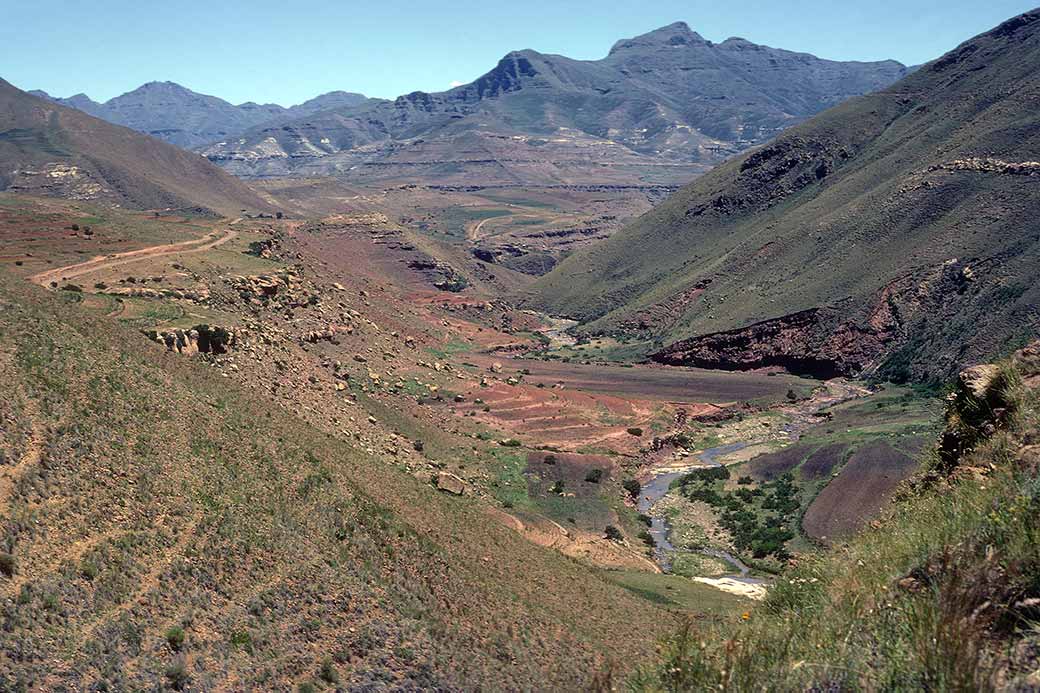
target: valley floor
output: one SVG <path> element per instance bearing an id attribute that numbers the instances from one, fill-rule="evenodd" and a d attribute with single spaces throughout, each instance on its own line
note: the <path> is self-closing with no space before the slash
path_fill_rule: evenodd
<path id="1" fill-rule="evenodd" d="M 18 390 L 8 399 L 3 447 L 6 578 L 0 580 L 15 627 L 2 646 L 8 680 L 58 685 L 91 660 L 91 676 L 117 684 L 206 682 L 232 688 L 212 667 L 299 684 L 336 677 L 353 685 L 383 674 L 414 683 L 496 681 L 505 686 L 585 681 L 604 668 L 626 669 L 681 617 L 713 622 L 738 618 L 792 560 L 861 527 L 879 512 L 937 428 L 934 401 L 909 389 L 806 380 L 775 371 L 732 373 L 639 364 L 640 344 L 571 339 L 557 320 L 515 308 L 501 298 L 509 271 L 443 290 L 460 260 L 453 249 L 375 213 L 338 214 L 317 220 L 215 220 L 152 216 L 7 195 L 0 202 L 7 327 L 7 374 Z M 576 647 L 572 662 L 537 660 L 538 651 Z M 39 655 L 59 646 L 65 667 L 46 673 Z M 442 589 L 419 566 L 430 559 L 447 578 Z M 291 597 L 315 605 L 293 616 L 283 611 Z M 106 649 L 103 638 L 121 627 L 135 630 Z M 320 587 L 344 560 L 357 565 L 347 573 Z M 483 652 L 471 663 L 457 659 L 462 647 Z M 286 544 L 288 528 L 314 550 Z M 509 662 L 512 673 L 489 674 L 494 661 Z M 356 503 L 373 504 L 365 519 L 356 518 Z"/>

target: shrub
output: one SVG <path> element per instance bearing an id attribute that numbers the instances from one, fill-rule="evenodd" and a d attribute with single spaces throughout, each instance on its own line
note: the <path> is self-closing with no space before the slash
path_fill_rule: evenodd
<path id="1" fill-rule="evenodd" d="M 81 576 L 90 581 L 94 580 L 99 574 L 100 570 L 96 563 L 90 560 L 85 560 L 80 567 L 80 572 Z"/>
<path id="2" fill-rule="evenodd" d="M 558 480 L 550 487 L 549 492 L 558 495 L 562 494 L 566 483 L 562 480 Z"/>
<path id="3" fill-rule="evenodd" d="M 250 633 L 243 631 L 231 633 L 230 642 L 233 646 L 243 648 L 247 653 L 252 653 L 252 639 Z"/>
<path id="4" fill-rule="evenodd" d="M 617 527 L 612 525 L 608 525 L 605 529 L 605 534 L 607 538 L 613 541 L 623 541 L 623 535 Z"/>
<path id="5" fill-rule="evenodd" d="M 553 454 L 548 454 L 543 458 L 543 462 L 549 465 L 553 465 L 557 464 L 557 457 Z"/>
<path id="6" fill-rule="evenodd" d="M 628 434 L 638 437 L 641 437 L 643 434 L 643 429 L 638 427 L 630 427 L 626 429 Z"/>
<path id="7" fill-rule="evenodd" d="M 0 553 L 0 573 L 9 578 L 13 576 L 16 570 L 16 561 L 13 555 L 8 553 Z"/>
<path id="8" fill-rule="evenodd" d="M 165 638 L 167 643 L 173 651 L 180 651 L 184 644 L 185 640 L 185 633 L 182 627 L 174 626 L 165 631 Z"/>
<path id="9" fill-rule="evenodd" d="M 183 659 L 178 659 L 167 667 L 165 671 L 165 676 L 173 689 L 178 690 L 184 689 L 189 680 L 189 676 L 186 665 Z"/>
<path id="10" fill-rule="evenodd" d="M 604 473 L 602 469 L 596 468 L 589 471 L 585 477 L 585 481 L 591 483 L 598 483 L 602 480 Z"/>
<path id="11" fill-rule="evenodd" d="M 636 479 L 630 479 L 623 482 L 623 487 L 629 494 L 633 498 L 637 498 L 641 491 L 641 485 Z"/>
<path id="12" fill-rule="evenodd" d="M 319 674 L 320 678 L 324 681 L 331 684 L 335 684 L 339 682 L 339 675 L 331 659 L 327 657 L 321 663 Z"/>

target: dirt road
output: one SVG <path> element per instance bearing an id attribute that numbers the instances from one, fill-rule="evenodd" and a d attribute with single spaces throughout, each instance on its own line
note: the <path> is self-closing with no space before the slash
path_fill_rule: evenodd
<path id="1" fill-rule="evenodd" d="M 159 256 L 201 252 L 217 247 L 237 237 L 237 231 L 228 229 L 222 232 L 214 231 L 201 238 L 177 243 L 153 246 L 132 251 L 93 258 L 88 261 L 41 272 L 31 276 L 30 281 L 45 286 L 53 282 L 68 280 L 82 275 L 116 266 L 124 265 Z"/>

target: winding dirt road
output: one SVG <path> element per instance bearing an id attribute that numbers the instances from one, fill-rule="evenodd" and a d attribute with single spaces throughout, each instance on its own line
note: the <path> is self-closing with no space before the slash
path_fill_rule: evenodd
<path id="1" fill-rule="evenodd" d="M 52 282 L 63 281 L 93 272 L 160 256 L 201 252 L 217 247 L 237 237 L 237 232 L 231 229 L 226 229 L 221 236 L 221 231 L 214 231 L 201 238 L 177 243 L 153 246 L 111 255 L 99 256 L 87 261 L 38 273 L 29 277 L 30 281 L 45 287 Z"/>

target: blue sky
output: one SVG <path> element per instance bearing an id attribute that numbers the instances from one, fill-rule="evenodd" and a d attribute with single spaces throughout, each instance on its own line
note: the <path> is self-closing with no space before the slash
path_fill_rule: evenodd
<path id="1" fill-rule="evenodd" d="M 61 97 L 82 91 L 101 101 L 153 80 L 169 80 L 237 103 L 250 100 L 288 105 L 337 88 L 386 98 L 416 90 L 442 91 L 455 82 L 468 82 L 489 69 L 509 50 L 527 48 L 582 59 L 602 58 L 616 39 L 630 37 L 676 21 L 684 21 L 708 40 L 721 41 L 731 36 L 832 59 L 869 60 L 892 58 L 911 65 L 933 59 L 962 41 L 1032 7 L 1037 0 L 891 0 L 852 3 L 833 0 L 648 0 L 622 3 L 615 0 L 533 0 L 437 2 L 366 1 L 218 0 L 188 2 L 147 0 L 60 0 L 56 2 L 3 1 L 0 7 L 0 76 L 23 89 L 39 88 Z"/>

